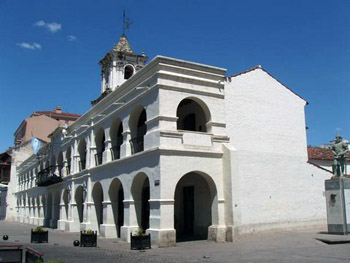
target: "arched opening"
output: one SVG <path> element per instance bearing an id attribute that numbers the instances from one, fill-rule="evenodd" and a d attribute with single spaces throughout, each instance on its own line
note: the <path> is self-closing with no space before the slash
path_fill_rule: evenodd
<path id="1" fill-rule="evenodd" d="M 75 195 L 75 200 L 80 224 L 81 223 L 83 222 L 83 218 L 84 204 L 84 193 L 83 188 L 84 187 L 80 186 L 76 188 Z"/>
<path id="2" fill-rule="evenodd" d="M 215 184 L 210 177 L 204 174 L 195 172 L 191 172 L 183 176 L 176 185 L 175 194 L 174 219 L 174 224 L 176 231 L 176 235 L 177 241 L 182 241 L 206 239 L 208 238 L 208 229 L 211 224 L 212 226 L 213 216 L 213 211 L 217 210 L 214 205 L 218 206 L 214 201 L 216 198 L 216 189 Z"/>
<path id="3" fill-rule="evenodd" d="M 49 167 L 48 166 L 50 173 L 51 174 L 55 174 L 56 176 L 57 171 L 56 156 L 53 154 L 52 154 Z"/>
<path id="4" fill-rule="evenodd" d="M 66 172 L 68 176 L 71 172 L 71 149 L 70 145 L 67 149 L 66 153 L 67 167 L 66 169 L 68 170 Z"/>
<path id="5" fill-rule="evenodd" d="M 52 212 L 53 204 L 52 195 L 53 194 L 49 193 L 47 195 L 47 210 L 45 214 L 45 226 L 50 227 L 50 222 L 52 218 Z"/>
<path id="6" fill-rule="evenodd" d="M 134 201 L 138 225 L 144 231 L 149 228 L 150 205 L 149 203 L 150 195 L 150 187 L 149 180 L 146 174 L 142 173 L 140 174 L 139 174 L 134 178 L 131 190 Z"/>
<path id="7" fill-rule="evenodd" d="M 134 69 L 131 65 L 127 65 L 126 67 L 125 65 L 124 72 L 124 79 L 126 79 L 126 80 L 130 78 L 134 73 Z"/>
<path id="8" fill-rule="evenodd" d="M 120 152 L 121 146 L 123 142 L 123 126 L 121 121 L 119 118 L 113 122 L 110 129 L 110 135 L 112 146 L 111 151 L 113 161 L 114 160 L 120 159 Z"/>
<path id="9" fill-rule="evenodd" d="M 130 117 L 129 126 L 130 126 L 131 134 L 132 139 L 130 140 L 132 153 L 136 153 L 140 152 L 144 150 L 144 135 L 145 135 L 147 131 L 147 127 L 146 123 L 147 117 L 145 109 L 143 107 L 139 106 L 133 112 Z"/>
<path id="10" fill-rule="evenodd" d="M 177 115 L 178 119 L 177 124 L 177 130 L 183 130 L 201 132 L 207 132 L 207 124 L 210 119 L 210 114 L 208 109 L 204 103 L 198 100 L 198 102 L 192 99 L 187 98 L 182 100 L 178 106 L 177 111 Z"/>
<path id="11" fill-rule="evenodd" d="M 79 162 L 79 170 L 81 171 L 86 169 L 86 143 L 85 139 L 81 139 L 78 146 L 78 151 L 80 159 Z"/>
<path id="12" fill-rule="evenodd" d="M 59 176 L 62 177 L 63 160 L 63 153 L 60 151 L 58 155 L 57 163 Z"/>
<path id="13" fill-rule="evenodd" d="M 119 179 L 115 178 L 111 183 L 109 190 L 109 195 L 112 205 L 113 214 L 114 220 L 115 226 L 116 224 L 117 235 L 120 239 L 121 233 L 121 228 L 124 224 L 124 207 L 123 203 L 124 199 L 124 194 L 123 187 Z"/>
<path id="14" fill-rule="evenodd" d="M 45 195 L 43 195 L 39 198 L 41 198 L 42 209 L 43 209 L 42 211 L 42 215 L 44 219 L 43 223 L 45 227 L 46 223 L 47 207 L 46 199 Z"/>
<path id="15" fill-rule="evenodd" d="M 36 199 L 36 208 L 37 212 L 36 217 L 41 218 L 41 210 L 42 208 L 40 204 L 41 204 L 40 196 L 37 196 Z"/>
<path id="16" fill-rule="evenodd" d="M 103 129 L 101 127 L 96 134 L 95 139 L 96 148 L 97 152 L 95 155 L 95 161 L 96 165 L 101 165 L 103 161 L 103 153 L 105 150 L 105 134 Z"/>
<path id="17" fill-rule="evenodd" d="M 60 193 L 61 192 L 57 191 L 53 194 L 53 208 L 52 206 L 53 212 L 50 227 L 55 228 L 57 228 L 57 222 L 59 218 L 60 214 Z"/>
<path id="18" fill-rule="evenodd" d="M 102 206 L 103 198 L 103 190 L 101 184 L 98 182 L 97 181 L 94 185 L 92 192 L 92 195 L 95 208 L 96 220 L 97 218 L 98 229 L 100 229 L 100 225 L 103 224 L 103 204 Z"/>
<path id="19" fill-rule="evenodd" d="M 68 190 L 64 190 L 63 195 L 63 200 L 65 212 L 65 218 L 60 219 L 62 220 L 68 220 L 69 218 L 69 194 Z"/>

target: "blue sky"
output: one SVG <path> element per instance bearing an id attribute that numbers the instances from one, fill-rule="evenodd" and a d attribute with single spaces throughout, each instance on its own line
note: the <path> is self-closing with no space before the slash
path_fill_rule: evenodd
<path id="1" fill-rule="evenodd" d="M 140 53 L 144 50 L 151 60 L 157 54 L 227 68 L 228 75 L 237 73 L 261 64 L 267 71 L 309 102 L 306 108 L 306 119 L 308 144 L 316 145 L 328 142 L 338 133 L 350 139 L 350 126 L 348 108 L 350 96 L 350 76 L 349 72 L 350 52 L 350 1 L 306 0 L 256 0 L 244 1 L 180 0 L 176 1 L 136 0 L 121 1 L 117 0 L 84 1 L 78 0 L 0 0 L 0 87 L 3 125 L 0 131 L 0 151 L 4 151 L 9 146 L 13 145 L 13 134 L 23 119 L 36 110 L 51 110 L 57 105 L 63 106 L 63 110 L 74 113 L 84 113 L 90 108 L 90 101 L 98 97 L 100 92 L 100 70 L 97 63 L 115 44 L 122 33 L 122 16 L 124 8 L 133 22 L 127 36 L 134 51 Z"/>

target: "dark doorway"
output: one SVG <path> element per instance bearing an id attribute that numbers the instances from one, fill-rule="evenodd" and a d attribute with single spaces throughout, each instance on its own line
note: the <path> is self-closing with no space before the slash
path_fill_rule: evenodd
<path id="1" fill-rule="evenodd" d="M 183 188 L 183 206 L 184 212 L 183 210 L 184 216 L 184 237 L 191 237 L 192 239 L 194 232 L 194 186 L 187 186 Z"/>
<path id="2" fill-rule="evenodd" d="M 141 226 L 144 231 L 149 228 L 149 224 L 150 208 L 149 202 L 150 196 L 150 190 L 149 186 L 145 186 L 142 191 L 142 195 L 141 214 Z"/>
<path id="3" fill-rule="evenodd" d="M 117 235 L 119 239 L 121 235 L 121 226 L 123 226 L 124 222 L 124 208 L 123 204 L 124 196 L 123 190 L 121 187 L 118 192 L 118 215 L 117 224 L 118 228 Z"/>

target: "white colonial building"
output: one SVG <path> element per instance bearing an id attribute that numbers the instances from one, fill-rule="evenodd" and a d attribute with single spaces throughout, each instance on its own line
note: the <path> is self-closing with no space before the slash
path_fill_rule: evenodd
<path id="1" fill-rule="evenodd" d="M 205 239 L 221 242 L 230 241 L 238 235 L 261 230 L 305 227 L 326 222 L 326 211 L 323 183 L 330 176 L 326 172 L 308 164 L 304 108 L 306 102 L 263 70 L 260 66 L 228 78 L 225 69 L 166 57 L 158 56 L 146 65 L 147 56 L 136 55 L 131 49 L 125 36 L 121 36 L 118 44 L 100 62 L 102 69 L 102 96 L 93 102 L 94 106 L 69 127 L 60 127 L 51 135 L 51 142 L 18 166 L 16 177 L 17 221 L 46 226 L 72 232 L 89 229 L 97 230 L 102 237 L 118 237 L 128 242 L 131 233 L 140 227 L 151 234 L 152 245 L 163 246 L 174 246 L 178 240 Z"/>

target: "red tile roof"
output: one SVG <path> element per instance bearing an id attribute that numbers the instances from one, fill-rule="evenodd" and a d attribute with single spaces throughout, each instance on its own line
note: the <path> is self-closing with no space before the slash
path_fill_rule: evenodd
<path id="1" fill-rule="evenodd" d="M 327 160 L 332 161 L 334 156 L 332 150 L 326 148 L 316 147 L 308 147 L 308 157 L 310 161 L 310 159 L 323 160 Z M 348 152 L 347 155 L 347 161 L 350 161 L 350 152 Z"/>
<path id="2" fill-rule="evenodd" d="M 77 119 L 82 115 L 80 114 L 75 114 L 66 112 L 48 111 L 36 111 L 30 116 L 36 116 L 45 115 L 54 118 L 64 118 Z"/>

